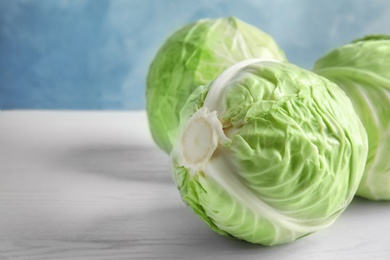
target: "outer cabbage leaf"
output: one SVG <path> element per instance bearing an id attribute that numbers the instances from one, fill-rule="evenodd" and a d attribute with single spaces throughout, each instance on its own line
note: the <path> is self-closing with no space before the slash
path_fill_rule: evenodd
<path id="1" fill-rule="evenodd" d="M 151 133 L 156 143 L 165 151 L 169 153 L 172 147 L 172 140 L 174 140 L 179 122 L 180 111 L 190 95 L 200 86 L 206 85 L 212 81 L 227 67 L 239 61 L 250 58 L 270 58 L 280 60 L 285 60 L 285 55 L 269 35 L 250 25 L 236 18 L 230 17 L 215 19 L 203 19 L 179 29 L 165 43 L 158 52 L 150 67 L 147 79 L 147 90 L 146 94 L 147 112 Z"/>
<path id="2" fill-rule="evenodd" d="M 223 235 L 265 245 L 283 244 L 330 226 L 342 213 L 353 198 L 362 176 L 367 153 L 367 135 L 349 99 L 337 85 L 320 76 L 291 64 L 271 61 L 260 61 L 256 59 L 237 63 L 221 74 L 213 83 L 203 101 L 198 100 L 200 108 L 191 116 L 184 112 L 178 137 L 171 154 L 173 177 L 183 199 L 213 230 Z M 184 111 L 193 111 L 192 104 L 188 110 L 184 107 Z"/>
<path id="3" fill-rule="evenodd" d="M 358 190 L 357 195 L 374 200 L 390 200 L 390 162 L 389 158 L 390 150 L 390 35 L 373 35 L 354 41 L 353 43 L 342 46 L 330 52 L 316 62 L 313 70 L 317 73 L 328 78 L 339 85 L 346 93 L 350 97 L 355 109 L 367 131 L 369 144 L 369 148 L 367 162 L 364 175 Z"/>

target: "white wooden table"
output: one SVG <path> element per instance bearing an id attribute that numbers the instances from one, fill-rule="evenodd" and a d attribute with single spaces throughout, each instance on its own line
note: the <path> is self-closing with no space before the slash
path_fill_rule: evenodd
<path id="1" fill-rule="evenodd" d="M 72 259 L 105 259 L 109 260 L 124 259 L 293 259 L 301 260 L 306 259 L 390 259 L 390 202 L 372 202 L 356 198 L 341 218 L 330 228 L 306 237 L 291 244 L 269 248 L 225 238 L 214 233 L 183 204 L 170 176 L 167 156 L 155 146 L 150 137 L 145 112 L 102 112 L 0 111 L 0 260 L 17 259 L 55 260 Z"/>

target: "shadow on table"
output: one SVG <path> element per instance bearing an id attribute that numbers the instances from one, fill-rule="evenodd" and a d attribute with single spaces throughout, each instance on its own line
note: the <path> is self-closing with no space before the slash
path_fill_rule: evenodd
<path id="1" fill-rule="evenodd" d="M 71 151 L 67 151 L 61 155 L 55 163 L 60 167 L 65 168 L 69 168 L 73 171 L 86 173 L 103 175 L 114 178 L 133 181 L 162 182 L 173 182 L 170 176 L 169 163 L 169 157 L 157 148 L 152 146 L 145 146 L 107 145 L 91 145 L 82 147 L 78 147 Z"/>
<path id="2" fill-rule="evenodd" d="M 388 207 L 390 206 L 390 201 L 383 200 L 381 201 L 374 201 L 364 198 L 357 196 L 355 196 L 350 204 L 347 208 L 344 214 L 353 215 L 359 213 L 359 217 L 363 214 L 369 216 L 370 218 L 374 218 L 379 212 L 384 211 L 388 211 Z"/>
<path id="3" fill-rule="evenodd" d="M 117 250 L 124 250 L 131 249 L 130 259 L 133 254 L 149 259 L 216 259 L 236 259 L 245 259 L 249 256 L 256 257 L 250 259 L 261 259 L 259 257 L 269 256 L 279 250 L 279 256 L 286 255 L 292 250 L 291 245 L 287 245 L 272 247 L 266 247 L 222 236 L 214 232 L 204 223 L 188 208 L 183 205 L 155 209 L 147 212 L 143 211 L 115 216 L 101 220 L 90 227 L 96 237 L 88 238 L 95 242 L 109 245 Z M 297 244 L 303 244 L 297 241 L 295 244 L 295 251 L 297 248 Z"/>

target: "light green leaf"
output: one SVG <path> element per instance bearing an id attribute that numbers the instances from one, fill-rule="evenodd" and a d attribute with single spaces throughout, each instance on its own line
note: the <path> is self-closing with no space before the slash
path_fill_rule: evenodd
<path id="1" fill-rule="evenodd" d="M 339 85 L 351 99 L 355 109 L 367 131 L 369 147 L 367 162 L 364 175 L 358 190 L 357 195 L 374 200 L 390 200 L 390 162 L 389 158 L 390 150 L 390 35 L 373 35 L 354 41 L 353 43 L 342 46 L 330 52 L 316 62 L 313 70 L 317 73 L 328 78 Z"/>

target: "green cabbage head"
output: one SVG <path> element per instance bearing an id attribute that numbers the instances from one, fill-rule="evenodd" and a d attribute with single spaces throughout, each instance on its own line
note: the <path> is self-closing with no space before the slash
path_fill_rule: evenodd
<path id="1" fill-rule="evenodd" d="M 283 244 L 330 226 L 342 213 L 353 198 L 362 177 L 367 154 L 367 135 L 349 99 L 337 85 L 314 73 L 285 62 L 250 59 L 235 64 L 227 69 L 212 83 L 208 92 L 199 98 L 191 98 L 184 104 L 178 136 L 171 153 L 172 171 L 173 177 L 184 201 L 205 222 L 216 232 L 223 235 L 265 245 Z"/>
<path id="2" fill-rule="evenodd" d="M 192 98 L 198 98 L 200 93 L 204 93 L 207 84 L 214 80 L 221 72 L 229 66 L 241 60 L 252 58 L 270 58 L 280 60 L 285 60 L 285 55 L 269 35 L 250 25 L 236 18 L 231 17 L 215 19 L 203 19 L 188 25 L 180 29 L 168 38 L 157 54 L 150 67 L 147 79 L 147 90 L 146 94 L 147 112 L 151 133 L 156 143 L 165 151 L 169 153 L 172 147 L 172 140 L 174 140 L 179 122 L 180 113 L 184 104 L 192 93 L 196 90 L 198 94 L 194 94 Z"/>
<path id="3" fill-rule="evenodd" d="M 368 36 L 336 49 L 327 54 L 316 62 L 313 70 L 317 73 L 331 80 L 340 86 L 344 90 L 351 100 L 355 109 L 367 131 L 369 147 L 368 156 L 364 175 L 357 192 L 357 195 L 374 200 L 390 200 L 390 35 L 377 35 L 375 36 Z"/>

